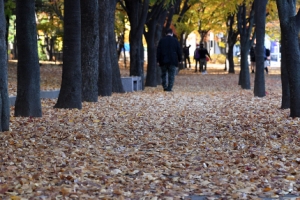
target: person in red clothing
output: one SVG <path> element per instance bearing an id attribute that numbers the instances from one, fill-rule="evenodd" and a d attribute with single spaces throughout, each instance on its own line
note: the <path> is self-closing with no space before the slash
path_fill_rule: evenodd
<path id="1" fill-rule="evenodd" d="M 208 52 L 206 48 L 205 49 L 203 43 L 201 43 L 200 46 L 199 51 L 198 49 L 199 53 L 200 67 L 200 72 L 206 73 L 207 67 L 207 62 L 206 58 L 208 57 L 211 60 L 210 54 Z M 204 65 L 204 70 L 203 68 Z"/>

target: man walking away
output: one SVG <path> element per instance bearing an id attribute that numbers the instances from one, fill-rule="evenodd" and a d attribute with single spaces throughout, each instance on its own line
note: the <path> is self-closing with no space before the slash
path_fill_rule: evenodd
<path id="1" fill-rule="evenodd" d="M 191 45 L 188 46 L 184 45 L 183 50 L 184 56 L 185 68 L 187 68 L 187 61 L 189 64 L 189 68 L 191 68 L 190 57 L 189 58 L 190 53 L 189 55 L 189 47 L 190 49 Z"/>
<path id="2" fill-rule="evenodd" d="M 162 74 L 161 75 L 162 80 L 162 84 L 164 91 L 172 91 L 173 86 L 175 77 L 176 69 L 177 64 L 178 66 L 178 62 L 181 62 L 182 56 L 180 45 L 177 39 L 173 37 L 173 33 L 172 29 L 168 29 L 166 32 L 166 36 L 162 38 L 159 42 L 157 49 L 157 61 L 161 69 Z M 167 73 L 168 75 L 168 82 L 167 79 Z"/>
<path id="3" fill-rule="evenodd" d="M 268 66 L 270 66 L 270 49 L 265 49 L 265 56 L 264 59 L 265 57 L 264 67 L 267 75 L 268 73 Z"/>
<path id="4" fill-rule="evenodd" d="M 255 45 L 253 45 L 250 50 L 250 60 L 251 64 L 250 65 L 251 69 L 251 73 L 254 73 L 256 63 L 255 58 Z"/>
<path id="5" fill-rule="evenodd" d="M 207 69 L 207 56 L 211 61 L 211 58 L 206 48 L 205 49 L 203 43 L 201 43 L 200 46 L 199 50 L 200 64 L 200 72 L 207 73 L 206 71 Z M 203 66 L 205 67 L 203 70 Z"/>
<path id="6" fill-rule="evenodd" d="M 199 64 L 199 72 L 200 70 L 200 59 L 199 50 L 199 46 L 197 43 L 196 49 L 194 53 L 195 67 L 195 72 L 197 72 L 197 64 Z"/>

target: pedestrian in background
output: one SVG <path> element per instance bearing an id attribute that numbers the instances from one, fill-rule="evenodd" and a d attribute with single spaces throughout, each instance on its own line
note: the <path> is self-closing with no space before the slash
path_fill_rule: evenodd
<path id="1" fill-rule="evenodd" d="M 265 59 L 264 64 L 264 68 L 266 72 L 267 75 L 268 73 L 268 68 L 270 65 L 270 49 L 266 48 L 265 47 L 265 52 L 264 61 Z"/>
<path id="2" fill-rule="evenodd" d="M 195 72 L 197 72 L 197 64 L 199 64 L 199 72 L 200 70 L 200 59 L 199 50 L 199 46 L 198 43 L 194 52 L 195 67 Z"/>
<path id="3" fill-rule="evenodd" d="M 183 50 L 184 56 L 185 68 L 187 68 L 187 62 L 189 64 L 189 68 L 191 68 L 190 58 L 189 55 L 190 57 L 189 48 L 192 46 L 190 45 L 188 46 L 184 45 Z"/>
<path id="4" fill-rule="evenodd" d="M 168 92 L 172 91 L 173 86 L 175 78 L 176 71 L 176 67 L 177 67 L 179 62 L 181 62 L 182 58 L 182 54 L 179 42 L 178 41 L 174 36 L 173 38 L 173 33 L 172 29 L 168 29 L 166 32 L 166 36 L 162 38 L 159 42 L 157 49 L 157 61 L 161 69 L 162 74 L 161 75 L 162 80 L 162 84 L 164 91 L 168 91 Z M 168 79 L 167 81 L 167 77 L 168 75 Z"/>
<path id="5" fill-rule="evenodd" d="M 199 51 L 198 49 L 199 53 L 200 67 L 200 72 L 203 72 L 204 74 L 208 73 L 206 72 L 207 68 L 207 59 L 210 59 L 211 60 L 210 54 L 208 52 L 206 48 L 204 48 L 204 44 L 202 42 L 200 45 Z M 203 67 L 204 65 L 204 69 Z"/>
<path id="6" fill-rule="evenodd" d="M 255 57 L 255 44 L 251 47 L 250 52 L 250 60 L 251 64 L 250 62 L 251 73 L 254 73 L 255 71 L 254 72 L 256 64 Z"/>

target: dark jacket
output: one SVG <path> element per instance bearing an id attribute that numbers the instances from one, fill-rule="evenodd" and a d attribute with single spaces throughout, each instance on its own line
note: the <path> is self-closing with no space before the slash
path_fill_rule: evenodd
<path id="1" fill-rule="evenodd" d="M 190 44 L 189 46 L 185 46 L 183 49 L 183 52 L 185 57 L 189 57 L 190 53 L 189 54 L 189 49 L 191 46 Z"/>
<path id="2" fill-rule="evenodd" d="M 160 40 L 157 49 L 157 62 L 158 62 L 160 66 L 167 65 L 173 65 L 177 66 L 179 61 L 180 62 L 181 62 L 182 56 L 180 45 L 177 39 L 171 36 L 167 35 Z"/>
<path id="3" fill-rule="evenodd" d="M 206 58 L 206 54 L 210 59 L 210 55 L 207 50 L 208 49 L 202 48 L 200 47 L 198 51 L 199 53 L 199 59 L 205 59 Z"/>

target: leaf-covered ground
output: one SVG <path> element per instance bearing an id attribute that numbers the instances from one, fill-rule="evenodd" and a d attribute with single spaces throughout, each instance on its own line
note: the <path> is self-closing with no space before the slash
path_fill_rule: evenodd
<path id="1" fill-rule="evenodd" d="M 147 88 L 143 91 L 123 94 L 114 94 L 109 97 L 99 97 L 98 103 L 83 103 L 83 110 L 75 110 L 53 109 L 56 100 L 42 100 L 43 118 L 31 118 L 11 117 L 11 131 L 0 134 L 0 198 L 5 199 L 174 199 L 186 198 L 191 195 L 204 195 L 213 196 L 218 195 L 220 199 L 258 199 L 258 197 L 277 197 L 284 194 L 300 194 L 300 176 L 299 172 L 300 156 L 299 120 L 289 118 L 289 110 L 281 110 L 281 85 L 280 78 L 275 69 L 271 69 L 271 74 L 266 76 L 266 85 L 267 95 L 263 98 L 254 97 L 253 90 L 243 90 L 237 85 L 238 74 L 223 74 L 222 70 L 209 69 L 209 74 L 204 75 L 187 70 L 181 71 L 175 81 L 174 92 L 169 93 L 163 92 L 161 86 L 154 88 Z M 51 77 L 41 78 L 49 81 L 49 85 L 43 89 L 60 87 L 60 83 L 55 83 L 51 79 L 54 73 L 60 74 L 55 68 L 49 69 Z"/>

